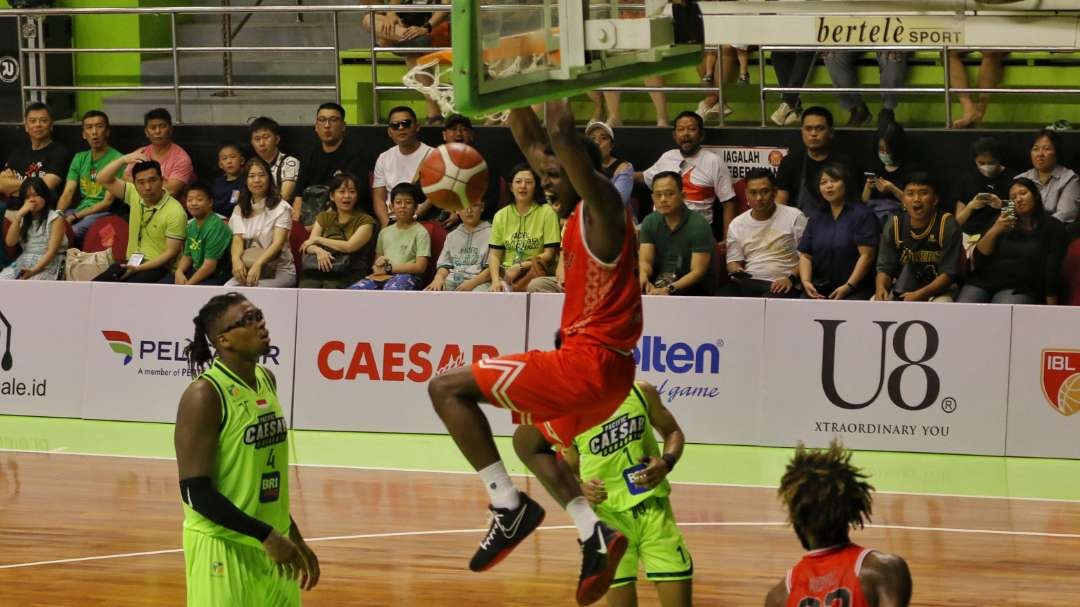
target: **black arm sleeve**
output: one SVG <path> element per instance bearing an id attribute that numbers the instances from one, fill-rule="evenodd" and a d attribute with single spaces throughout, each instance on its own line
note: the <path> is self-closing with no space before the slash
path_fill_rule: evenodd
<path id="1" fill-rule="evenodd" d="M 203 476 L 180 480 L 180 487 L 182 500 L 200 514 L 213 522 L 226 528 L 254 538 L 263 543 L 273 530 L 271 526 L 246 514 L 240 510 L 214 487 L 209 477 Z"/>

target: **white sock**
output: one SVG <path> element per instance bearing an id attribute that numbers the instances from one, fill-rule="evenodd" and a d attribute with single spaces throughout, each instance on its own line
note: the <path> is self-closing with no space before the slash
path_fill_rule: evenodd
<path id="1" fill-rule="evenodd" d="M 514 509 L 520 505 L 520 498 L 519 494 L 502 462 L 497 461 L 478 472 L 489 495 L 492 507 Z"/>
<path id="2" fill-rule="evenodd" d="M 584 496 L 578 496 L 567 503 L 566 510 L 569 515 L 573 520 L 579 534 L 579 539 L 584 542 L 595 533 L 595 524 L 600 521 Z"/>

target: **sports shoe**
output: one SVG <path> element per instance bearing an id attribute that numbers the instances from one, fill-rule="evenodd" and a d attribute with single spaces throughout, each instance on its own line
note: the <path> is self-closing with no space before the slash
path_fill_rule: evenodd
<path id="1" fill-rule="evenodd" d="M 710 115 L 719 114 L 720 112 L 720 104 L 716 103 L 711 106 L 707 106 L 704 100 L 701 100 L 694 111 L 697 114 L 702 118 L 703 123 L 707 122 Z M 727 103 L 723 103 L 723 115 L 726 117 L 734 113 L 734 109 L 730 107 Z"/>
<path id="2" fill-rule="evenodd" d="M 782 102 L 771 116 L 771 119 L 774 124 L 781 126 L 793 124 L 792 117 L 797 123 L 799 116 L 797 109 L 792 107 L 785 102 Z"/>
<path id="3" fill-rule="evenodd" d="M 869 122 L 872 117 L 871 112 L 865 104 L 861 104 L 851 109 L 849 119 L 846 126 L 854 128 L 860 127 Z"/>
<path id="4" fill-rule="evenodd" d="M 602 598 L 608 591 L 618 565 L 628 546 L 627 538 L 620 532 L 609 527 L 601 522 L 597 522 L 593 534 L 582 544 L 583 562 L 576 597 L 578 605 L 588 605 Z"/>
<path id="5" fill-rule="evenodd" d="M 512 550 L 543 522 L 545 515 L 544 509 L 526 494 L 519 492 L 521 502 L 516 509 L 490 507 L 490 527 L 468 567 L 473 571 L 484 571 L 493 567 L 509 555 Z"/>

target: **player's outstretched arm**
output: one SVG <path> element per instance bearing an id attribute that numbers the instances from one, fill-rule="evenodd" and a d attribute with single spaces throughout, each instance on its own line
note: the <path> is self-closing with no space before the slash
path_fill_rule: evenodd
<path id="1" fill-rule="evenodd" d="M 544 166 L 545 149 L 548 141 L 547 135 L 542 127 L 536 114 L 530 107 L 511 109 L 507 121 L 514 139 L 533 171 L 539 175 L 543 175 L 545 171 Z"/>
<path id="2" fill-rule="evenodd" d="M 908 607 L 912 596 L 913 584 L 909 568 L 905 560 L 900 556 L 872 551 L 865 559 L 860 574 L 860 580 L 864 593 L 874 607 Z"/>
<path id="3" fill-rule="evenodd" d="M 575 130 L 573 116 L 567 103 L 563 101 L 548 101 L 546 107 L 547 127 L 552 146 L 566 175 L 577 193 L 585 203 L 585 210 L 592 221 L 586 234 L 587 242 L 591 251 L 604 262 L 614 261 L 621 250 L 625 232 L 626 213 L 619 193 L 610 180 L 594 168 L 590 155 L 581 143 Z"/>

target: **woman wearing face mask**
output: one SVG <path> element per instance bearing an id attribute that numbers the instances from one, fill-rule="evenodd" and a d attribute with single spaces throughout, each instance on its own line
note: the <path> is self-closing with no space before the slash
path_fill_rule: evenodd
<path id="1" fill-rule="evenodd" d="M 1061 265 L 1065 247 L 1065 226 L 1045 210 L 1036 183 L 1024 177 L 1017 177 L 1008 191 L 1015 208 L 1012 214 L 1008 208 L 1001 211 L 993 224 L 978 240 L 973 255 L 973 269 L 959 295 L 958 301 L 968 303 L 1057 304 L 1062 288 Z"/>
<path id="2" fill-rule="evenodd" d="M 913 168 L 908 160 L 907 151 L 908 147 L 906 134 L 902 126 L 893 121 L 886 121 L 879 127 L 877 135 L 876 158 L 868 166 L 868 171 L 874 175 L 867 175 L 862 192 L 861 201 L 869 204 L 878 214 L 894 214 L 900 211 L 904 187 Z"/>
<path id="3" fill-rule="evenodd" d="M 1077 220 L 1080 209 L 1080 177 L 1072 170 L 1060 164 L 1065 155 L 1060 135 L 1054 131 L 1043 129 L 1036 133 L 1030 151 L 1030 157 L 1033 168 L 1020 175 L 1037 183 L 1044 208 L 1061 222 L 1067 224 Z"/>
<path id="4" fill-rule="evenodd" d="M 973 170 L 966 172 L 961 178 L 956 191 L 956 220 L 965 234 L 971 236 L 984 233 L 997 219 L 1003 206 L 1003 201 L 1007 199 L 1009 188 L 1016 173 L 1003 164 L 1000 146 L 997 140 L 991 137 L 984 137 L 976 140 L 971 147 L 974 160 Z"/>

